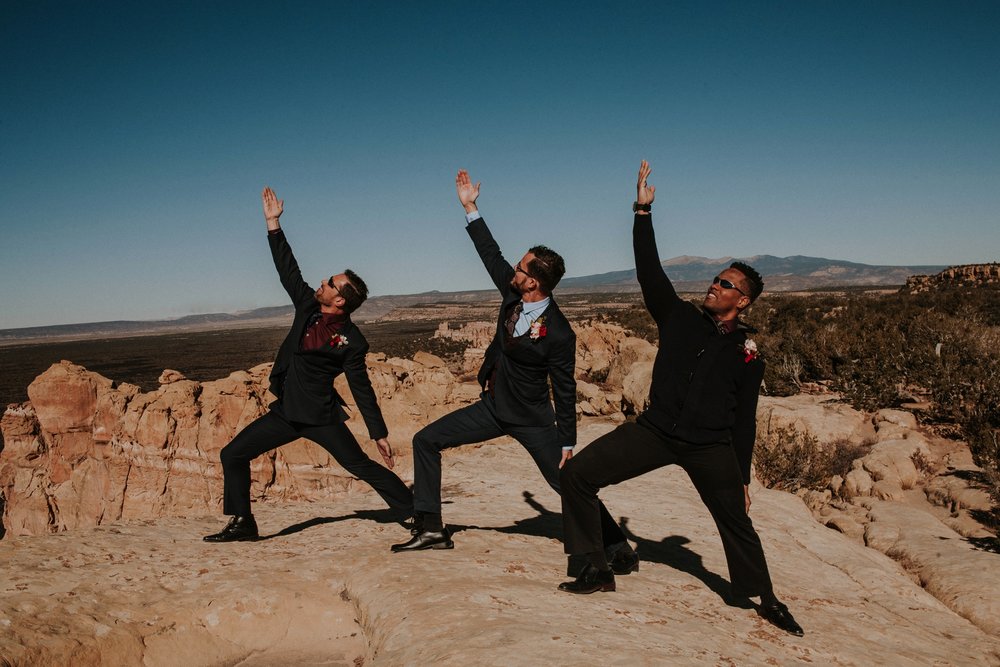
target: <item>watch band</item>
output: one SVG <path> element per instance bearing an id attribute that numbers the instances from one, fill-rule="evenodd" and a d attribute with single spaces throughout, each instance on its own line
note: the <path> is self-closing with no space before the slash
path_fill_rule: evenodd
<path id="1" fill-rule="evenodd" d="M 636 201 L 637 202 L 633 202 L 633 211 L 636 212 L 642 211 L 643 212 L 651 212 L 651 204 L 640 204 Z"/>

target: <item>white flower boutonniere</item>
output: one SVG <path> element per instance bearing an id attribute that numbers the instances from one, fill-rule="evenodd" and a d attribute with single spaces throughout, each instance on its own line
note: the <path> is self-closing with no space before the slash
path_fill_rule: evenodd
<path id="1" fill-rule="evenodd" d="M 339 333 L 332 335 L 329 343 L 331 347 L 338 348 L 345 347 L 348 343 L 347 337 Z"/>
<path id="2" fill-rule="evenodd" d="M 757 346 L 754 340 L 747 338 L 743 345 L 744 357 L 744 362 L 748 363 L 758 358 L 759 354 Z"/>
<path id="3" fill-rule="evenodd" d="M 538 318 L 530 325 L 529 336 L 531 340 L 536 341 L 547 335 L 547 328 L 544 322 L 545 318 L 543 316 Z"/>

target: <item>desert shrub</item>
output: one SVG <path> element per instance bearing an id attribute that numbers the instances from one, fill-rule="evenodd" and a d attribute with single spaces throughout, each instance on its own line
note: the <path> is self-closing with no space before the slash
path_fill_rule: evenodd
<path id="1" fill-rule="evenodd" d="M 871 442 L 854 443 L 846 439 L 838 439 L 821 445 L 818 439 L 807 430 L 800 430 L 793 426 L 780 426 L 769 430 L 763 437 L 758 437 L 754 447 L 753 460 L 757 476 L 765 487 L 793 492 L 801 488 L 819 490 L 825 489 L 834 475 L 845 476 L 849 471 L 854 460 L 865 455 L 871 448 Z"/>

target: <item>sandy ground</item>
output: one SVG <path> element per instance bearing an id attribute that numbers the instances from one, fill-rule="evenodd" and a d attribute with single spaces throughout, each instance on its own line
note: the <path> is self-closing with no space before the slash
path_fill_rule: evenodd
<path id="1" fill-rule="evenodd" d="M 669 467 L 606 490 L 602 496 L 614 516 L 622 516 L 643 560 L 639 572 L 617 579 L 618 592 L 576 597 L 555 590 L 566 578 L 558 500 L 516 442 L 459 449 L 445 458 L 445 520 L 455 529 L 455 550 L 391 554 L 390 544 L 408 539 L 406 530 L 392 521 L 378 497 L 360 485 L 337 503 L 259 505 L 255 511 L 264 539 L 254 543 L 207 545 L 200 537 L 221 528 L 224 517 L 208 516 L 145 521 L 0 542 L 0 657 L 13 665 L 542 665 L 626 665 L 700 664 L 711 665 L 1000 665 L 1000 642 L 948 609 L 911 579 L 894 561 L 818 524 L 797 497 L 756 487 L 751 513 L 765 546 L 776 589 L 807 633 L 803 639 L 784 634 L 758 617 L 753 608 L 727 605 L 728 573 L 715 527 L 682 470 Z M 580 434 L 583 443 L 610 427 L 594 425 Z"/>

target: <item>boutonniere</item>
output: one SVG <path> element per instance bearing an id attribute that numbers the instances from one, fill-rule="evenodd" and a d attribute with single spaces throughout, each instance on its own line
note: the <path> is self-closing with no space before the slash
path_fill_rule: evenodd
<path id="1" fill-rule="evenodd" d="M 547 335 L 547 328 L 544 322 L 545 318 L 543 316 L 538 318 L 530 325 L 529 336 L 531 340 L 535 341 Z"/>
<path id="2" fill-rule="evenodd" d="M 748 363 L 758 358 L 759 354 L 757 346 L 754 340 L 748 338 L 745 341 L 743 346 L 744 356 L 744 362 Z"/>
<path id="3" fill-rule="evenodd" d="M 337 333 L 330 337 L 329 346 L 336 348 L 340 348 L 345 346 L 349 343 L 347 337 L 339 333 Z"/>

